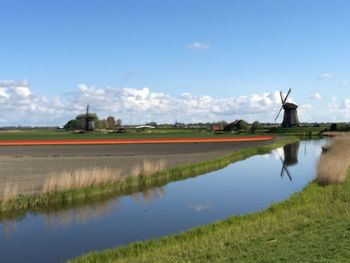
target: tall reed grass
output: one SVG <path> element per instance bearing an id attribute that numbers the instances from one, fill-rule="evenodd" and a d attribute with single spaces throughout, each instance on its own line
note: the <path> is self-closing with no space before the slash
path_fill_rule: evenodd
<path id="1" fill-rule="evenodd" d="M 11 184 L 7 183 L 4 188 L 3 193 L 3 200 L 5 200 L 6 201 L 17 197 L 19 193 L 18 188 L 18 184 Z"/>
<path id="2" fill-rule="evenodd" d="M 90 169 L 82 169 L 70 172 L 64 172 L 57 175 L 53 175 L 49 176 L 43 184 L 42 193 L 46 193 L 71 189 L 76 189 L 96 186 L 101 185 L 107 183 L 113 183 L 120 180 L 125 177 L 120 170 L 117 170 L 106 167 L 102 168 L 97 167 Z M 137 164 L 128 172 L 127 176 L 135 177 L 142 176 L 148 176 L 152 174 L 156 173 L 166 168 L 166 162 L 163 160 L 150 161 L 148 160 L 143 160 L 142 164 Z M 9 193 L 13 193 L 10 190 Z"/>
<path id="3" fill-rule="evenodd" d="M 348 170 L 350 166 L 350 135 L 339 135 L 334 137 L 333 137 L 330 143 L 324 147 L 324 151 L 319 160 L 317 170 L 317 181 L 322 185 L 324 185 L 343 182 L 345 180 Z"/>

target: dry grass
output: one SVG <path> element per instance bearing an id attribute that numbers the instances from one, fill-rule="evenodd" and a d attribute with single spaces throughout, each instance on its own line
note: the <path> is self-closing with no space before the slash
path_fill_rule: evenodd
<path id="1" fill-rule="evenodd" d="M 127 176 L 135 177 L 142 176 L 149 176 L 167 168 L 166 162 L 163 160 L 152 161 L 148 160 L 143 160 L 143 162 L 134 166 L 130 169 L 126 171 L 117 170 L 108 167 L 100 168 L 98 167 L 90 169 L 83 169 L 55 174 L 48 175 L 47 179 L 44 182 L 41 189 L 39 189 L 38 193 L 48 193 L 58 191 L 73 189 L 77 189 L 101 185 L 103 184 L 115 182 Z M 2 200 L 10 200 L 16 198 L 20 193 L 18 183 L 12 183 L 10 184 L 6 184 L 3 191 L 0 195 Z"/>
<path id="2" fill-rule="evenodd" d="M 13 184 L 7 183 L 4 188 L 3 196 L 3 200 L 9 200 L 15 198 L 19 193 L 19 189 L 18 184 L 12 183 Z"/>
<path id="3" fill-rule="evenodd" d="M 155 173 L 160 171 L 166 168 L 166 163 L 164 160 L 152 161 L 145 160 L 140 164 L 135 165 L 128 174 L 122 174 L 121 171 L 113 169 L 107 167 L 103 168 L 83 169 L 71 172 L 65 172 L 57 176 L 50 176 L 44 183 L 43 187 L 42 192 L 45 193 L 70 189 L 76 189 L 94 186 L 117 181 L 121 179 L 122 177 L 127 176 L 137 177 L 138 176 L 148 176 Z"/>
<path id="4" fill-rule="evenodd" d="M 350 166 L 350 135 L 338 135 L 331 140 L 330 144 L 324 147 L 324 152 L 321 156 L 318 165 L 317 169 L 318 173 L 317 178 L 318 182 L 322 185 L 325 185 L 335 183 L 340 183 L 344 181 L 346 177 L 348 170 Z"/>

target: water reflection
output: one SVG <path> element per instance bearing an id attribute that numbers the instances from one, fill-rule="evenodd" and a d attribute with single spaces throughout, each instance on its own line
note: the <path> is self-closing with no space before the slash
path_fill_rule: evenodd
<path id="1" fill-rule="evenodd" d="M 111 201 L 107 201 L 101 202 L 97 204 L 89 205 L 73 209 L 65 210 L 53 213 L 45 214 L 44 218 L 46 225 L 50 228 L 55 228 L 59 226 L 65 226 L 69 225 L 73 223 L 84 224 L 90 220 L 95 219 L 102 217 L 105 217 L 111 213 L 112 207 L 118 209 L 119 200 L 120 199 L 116 198 Z"/>
<path id="2" fill-rule="evenodd" d="M 85 224 L 92 220 L 99 220 L 108 217 L 112 212 L 114 213 L 118 211 L 121 197 L 115 197 L 108 200 L 103 200 L 96 203 L 80 206 L 73 208 L 63 208 L 60 210 L 43 212 L 42 216 L 46 226 L 49 229 L 53 229 L 71 225 L 74 224 Z M 155 188 L 145 189 L 144 191 L 133 194 L 132 197 L 133 202 L 143 207 L 150 203 L 156 199 L 163 198 L 165 194 L 165 191 L 163 187 L 157 187 Z M 14 220 L 4 219 L 0 220 L 4 237 L 7 239 L 17 235 L 17 224 L 26 219 L 29 215 L 28 213 L 25 217 L 21 216 Z M 144 211 L 144 207 L 139 209 Z"/>
<path id="3" fill-rule="evenodd" d="M 73 223 L 84 224 L 92 220 L 97 219 L 108 216 L 112 211 L 115 212 L 119 209 L 120 197 L 116 197 L 111 200 L 101 202 L 91 205 L 87 205 L 73 209 L 66 210 L 50 213 L 44 215 L 46 225 L 52 228 L 62 226 L 69 225 Z M 135 204 L 136 203 L 144 206 L 156 199 L 161 198 L 165 195 L 165 190 L 161 187 L 147 189 L 139 193 L 133 194 L 132 198 Z"/>
<path id="4" fill-rule="evenodd" d="M 164 188 L 162 187 L 156 187 L 158 188 L 154 188 L 146 189 L 140 193 L 138 193 L 132 194 L 132 197 L 135 203 L 142 203 L 142 202 L 146 204 L 150 203 L 153 200 L 158 198 L 162 198 L 165 194 Z"/>
<path id="5" fill-rule="evenodd" d="M 280 176 L 282 179 L 285 173 L 288 177 L 291 182 L 292 180 L 292 176 L 288 168 L 288 167 L 296 165 L 298 162 L 298 154 L 300 143 L 298 142 L 299 143 L 295 143 L 284 146 L 283 149 L 284 156 L 283 159 L 280 155 L 279 157 L 282 163 L 281 174 L 280 172 Z"/>

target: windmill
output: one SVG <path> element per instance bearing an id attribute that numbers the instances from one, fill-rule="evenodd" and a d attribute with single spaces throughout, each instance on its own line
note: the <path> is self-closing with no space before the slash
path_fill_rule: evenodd
<path id="1" fill-rule="evenodd" d="M 95 116 L 91 114 L 89 114 L 89 103 L 87 106 L 85 118 L 85 129 L 83 130 L 88 131 L 93 131 L 95 127 L 94 122 Z"/>
<path id="2" fill-rule="evenodd" d="M 282 124 L 282 127 L 287 128 L 297 126 L 299 126 L 299 123 L 297 111 L 298 106 L 295 104 L 286 102 L 289 95 L 291 91 L 291 89 L 290 88 L 285 98 L 283 98 L 283 95 L 281 91 L 280 93 L 281 101 L 282 105 L 275 119 L 275 121 L 277 120 L 283 108 L 284 112 L 284 116 Z"/>

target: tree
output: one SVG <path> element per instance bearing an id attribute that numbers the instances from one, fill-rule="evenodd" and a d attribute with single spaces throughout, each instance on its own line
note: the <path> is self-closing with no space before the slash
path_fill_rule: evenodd
<path id="1" fill-rule="evenodd" d="M 237 126 L 239 130 L 247 130 L 248 128 L 248 123 L 245 121 L 241 119 L 238 121 L 238 122 Z"/>
<path id="2" fill-rule="evenodd" d="M 122 126 L 122 120 L 121 119 L 117 119 L 116 122 L 116 126 L 118 127 Z"/>
<path id="3" fill-rule="evenodd" d="M 116 126 L 116 122 L 114 117 L 113 116 L 109 116 L 108 118 L 107 116 L 106 124 L 106 128 L 108 129 L 112 129 Z"/>
<path id="4" fill-rule="evenodd" d="M 252 132 L 256 132 L 254 131 L 261 129 L 261 125 L 258 121 L 254 121 L 256 122 L 253 122 L 251 128 Z"/>
<path id="5" fill-rule="evenodd" d="M 80 120 L 75 119 L 68 121 L 67 124 L 64 125 L 64 129 L 69 130 L 82 130 L 84 127 L 84 123 Z"/>
<path id="6" fill-rule="evenodd" d="M 337 131 L 338 129 L 338 124 L 336 123 L 332 123 L 330 127 L 330 131 Z"/>
<path id="7" fill-rule="evenodd" d="M 95 127 L 99 129 L 106 129 L 107 127 L 107 121 L 106 119 L 98 120 L 99 119 L 95 120 Z"/>

